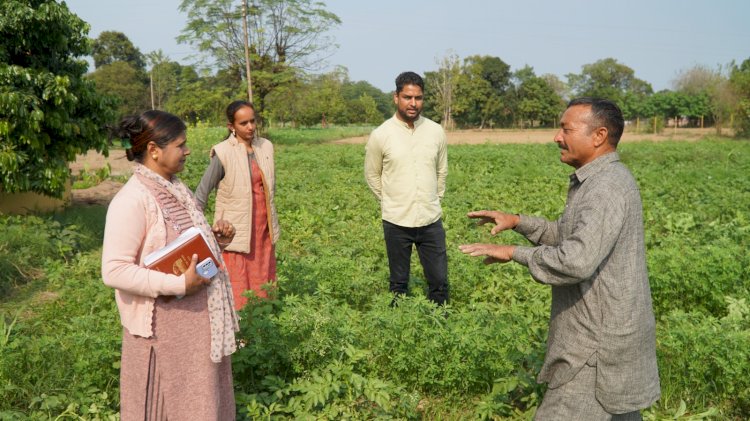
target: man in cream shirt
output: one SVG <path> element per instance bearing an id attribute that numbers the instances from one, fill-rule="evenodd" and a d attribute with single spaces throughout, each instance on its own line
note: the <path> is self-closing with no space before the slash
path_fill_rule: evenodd
<path id="1" fill-rule="evenodd" d="M 366 146 L 365 175 L 369 187 L 381 203 L 382 219 L 390 272 L 390 291 L 398 295 L 407 293 L 412 249 L 415 244 L 429 287 L 428 298 L 439 305 L 448 301 L 447 258 L 445 234 L 441 219 L 442 213 L 440 202 L 445 194 L 447 171 L 447 145 L 445 133 L 440 125 L 422 116 L 424 82 L 420 76 L 413 72 L 404 72 L 397 77 L 394 98 L 397 110 L 394 116 L 382 124 L 372 132 Z"/>

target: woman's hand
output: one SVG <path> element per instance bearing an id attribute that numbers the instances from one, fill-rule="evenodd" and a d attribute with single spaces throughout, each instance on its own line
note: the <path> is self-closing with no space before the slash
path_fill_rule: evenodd
<path id="1" fill-rule="evenodd" d="M 219 219 L 213 224 L 212 230 L 219 245 L 222 249 L 229 245 L 232 241 L 235 235 L 236 231 L 233 225 L 229 222 L 223 219 Z"/>
<path id="2" fill-rule="evenodd" d="M 185 295 L 190 295 L 195 293 L 199 291 L 210 284 L 210 280 L 202 277 L 196 273 L 196 266 L 198 262 L 198 254 L 193 254 L 190 266 L 184 273 L 185 281 Z"/>

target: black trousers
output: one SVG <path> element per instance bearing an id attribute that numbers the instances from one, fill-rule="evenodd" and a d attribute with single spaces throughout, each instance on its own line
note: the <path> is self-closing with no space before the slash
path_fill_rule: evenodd
<path id="1" fill-rule="evenodd" d="M 426 226 L 413 228 L 399 226 L 383 220 L 383 227 L 390 272 L 390 291 L 400 294 L 406 294 L 408 290 L 408 284 L 410 272 L 410 263 L 413 245 L 415 245 L 429 286 L 428 299 L 438 304 L 443 304 L 448 300 L 449 292 L 447 276 L 447 255 L 445 231 L 441 220 Z"/>

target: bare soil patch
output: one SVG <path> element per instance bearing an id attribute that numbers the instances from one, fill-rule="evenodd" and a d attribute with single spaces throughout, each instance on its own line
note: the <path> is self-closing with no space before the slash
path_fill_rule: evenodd
<path id="1" fill-rule="evenodd" d="M 127 160 L 124 150 L 110 150 L 108 158 L 95 151 L 90 151 L 86 154 L 78 156 L 77 160 L 70 164 L 71 173 L 75 175 L 83 171 L 94 171 L 104 167 L 109 163 L 111 176 L 129 176 L 132 172 L 132 167 L 133 163 Z M 106 206 L 120 189 L 124 183 L 112 180 L 106 180 L 95 186 L 84 189 L 73 189 L 71 193 L 71 204 L 102 205 Z"/>

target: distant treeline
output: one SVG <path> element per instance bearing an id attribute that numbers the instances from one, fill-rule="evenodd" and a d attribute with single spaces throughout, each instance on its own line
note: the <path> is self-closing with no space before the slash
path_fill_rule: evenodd
<path id="1" fill-rule="evenodd" d="M 92 149 L 104 151 L 108 148 L 107 130 L 120 116 L 154 108 L 172 112 L 191 124 L 224 125 L 224 109 L 231 100 L 251 97 L 265 127 L 304 127 L 334 125 L 375 125 L 394 112 L 392 92 L 384 92 L 365 81 L 351 81 L 344 66 L 321 74 L 322 63 L 336 45 L 327 33 L 342 21 L 316 0 L 258 0 L 240 3 L 230 0 L 181 0 L 179 11 L 187 15 L 187 23 L 177 40 L 195 49 L 194 64 L 179 64 L 159 50 L 143 54 L 122 32 L 104 31 L 95 39 L 88 38 L 89 25 L 67 9 L 66 3 L 49 0 L 5 0 L 0 6 L 0 86 L 0 190 L 8 192 L 33 191 L 60 196 L 69 175 L 67 164 L 79 153 Z M 554 127 L 567 99 L 580 96 L 599 96 L 617 101 L 628 120 L 648 119 L 643 128 L 657 131 L 669 121 L 695 126 L 731 127 L 738 136 L 750 137 L 750 59 L 712 69 L 701 65 L 682 71 L 671 90 L 654 92 L 649 83 L 635 77 L 634 70 L 610 57 L 582 66 L 581 73 L 565 75 L 565 80 L 550 74 L 536 75 L 532 67 L 513 69 L 499 57 L 474 55 L 462 59 L 450 54 L 437 61 L 435 69 L 408 69 L 423 73 L 426 81 L 424 114 L 450 128 Z M 92 56 L 95 69 L 87 73 L 86 56 Z"/>

